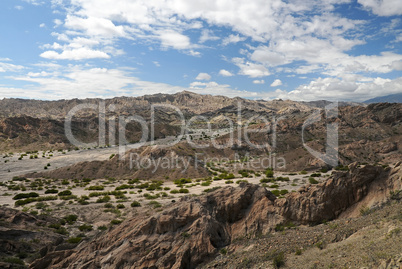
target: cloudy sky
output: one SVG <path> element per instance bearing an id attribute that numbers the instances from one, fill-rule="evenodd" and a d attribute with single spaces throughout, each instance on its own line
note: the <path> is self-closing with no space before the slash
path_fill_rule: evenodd
<path id="1" fill-rule="evenodd" d="M 49 100 L 94 97 L 135 96 L 157 93 L 172 93 L 188 90 L 198 93 L 237 96 L 253 99 L 270 99 L 277 98 L 297 100 L 347 100 L 362 101 L 373 97 L 402 92 L 402 0 L 392 0 L 193 0 L 0 0 L 0 98 L 9 97 L 44 99 Z"/>

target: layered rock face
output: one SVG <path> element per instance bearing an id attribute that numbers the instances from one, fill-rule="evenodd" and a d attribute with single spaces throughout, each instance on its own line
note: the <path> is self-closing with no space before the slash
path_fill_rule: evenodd
<path id="1" fill-rule="evenodd" d="M 66 258 L 59 258 L 67 256 L 65 251 L 56 251 L 33 263 L 31 268 L 194 268 L 212 256 L 238 238 L 268 232 L 279 223 L 290 221 L 304 224 L 315 223 L 336 218 L 349 209 L 360 204 L 373 193 L 381 189 L 383 198 L 394 190 L 401 190 L 401 164 L 392 169 L 379 166 L 360 166 L 354 162 L 347 172 L 336 172 L 327 181 L 317 185 L 304 187 L 284 198 L 278 199 L 265 188 L 250 184 L 241 184 L 238 188 L 229 187 L 216 190 L 204 196 L 182 198 L 179 203 L 172 204 L 163 211 L 149 217 L 141 216 L 127 220 L 120 225 L 88 242 L 83 242 L 73 251 L 69 251 L 70 256 Z"/>
<path id="2" fill-rule="evenodd" d="M 170 206 L 165 210 L 148 218 L 140 217 L 126 221 L 118 227 L 86 244 L 82 244 L 70 257 L 60 262 L 52 259 L 55 255 L 43 258 L 33 264 L 32 268 L 44 268 L 48 267 L 55 268 L 129 268 L 193 268 L 218 250 L 230 244 L 231 240 L 249 233 L 253 234 L 259 231 L 266 230 L 282 220 L 276 216 L 273 204 L 276 197 L 265 189 L 255 185 L 243 185 L 239 188 L 230 187 L 218 190 L 208 195 L 195 198 L 185 197 L 180 202 Z"/>
<path id="3" fill-rule="evenodd" d="M 289 194 L 285 199 L 278 199 L 275 204 L 277 206 L 279 214 L 290 220 L 305 224 L 310 223 L 317 223 L 324 220 L 331 220 L 338 217 L 352 206 L 357 208 L 357 203 L 363 200 L 369 193 L 377 203 L 382 201 L 390 191 L 401 189 L 401 180 L 402 176 L 400 164 L 392 169 L 368 165 L 360 167 L 356 162 L 349 166 L 350 171 L 346 172 L 336 172 L 326 181 L 317 185 L 310 185 L 302 187 L 298 192 Z M 369 206 L 374 204 L 367 201 Z"/>
<path id="4" fill-rule="evenodd" d="M 59 234 L 55 233 L 52 229 L 47 228 L 48 224 L 55 224 L 58 220 L 49 216 L 36 216 L 10 208 L 0 207 L 0 268 L 25 268 L 24 266 L 12 265 L 2 262 L 3 257 L 17 256 L 22 254 L 35 256 L 36 254 L 45 255 L 47 250 L 63 243 L 63 237 Z"/>

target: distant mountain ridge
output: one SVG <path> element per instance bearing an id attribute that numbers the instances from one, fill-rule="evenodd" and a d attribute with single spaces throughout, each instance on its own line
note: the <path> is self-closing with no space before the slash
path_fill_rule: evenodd
<path id="1" fill-rule="evenodd" d="M 376 97 L 365 101 L 363 102 L 367 104 L 376 103 L 382 103 L 386 102 L 391 103 L 402 103 L 402 93 L 398 93 L 396 94 L 395 94 L 384 96 Z"/>

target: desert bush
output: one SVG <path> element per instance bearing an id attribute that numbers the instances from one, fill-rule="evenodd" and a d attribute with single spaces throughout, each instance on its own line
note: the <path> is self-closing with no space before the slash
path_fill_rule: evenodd
<path id="1" fill-rule="evenodd" d="M 78 216 L 73 214 L 69 214 L 71 215 L 68 215 L 63 218 L 67 223 L 71 225 L 72 224 L 76 222 L 78 218 Z"/>
<path id="2" fill-rule="evenodd" d="M 96 200 L 96 203 L 106 203 L 110 201 L 111 199 L 112 198 L 108 195 L 104 195 L 106 196 L 100 197 Z"/>
<path id="3" fill-rule="evenodd" d="M 123 220 L 114 219 L 110 222 L 112 225 L 117 225 L 123 222 L 121 221 Z"/>
<path id="4" fill-rule="evenodd" d="M 54 194 L 60 192 L 56 189 L 49 189 L 45 191 L 45 194 Z"/>
<path id="5" fill-rule="evenodd" d="M 87 231 L 92 231 L 93 229 L 92 225 L 86 224 L 82 224 L 84 225 L 81 225 L 77 228 L 81 231 L 85 231 L 89 232 Z"/>
<path id="6" fill-rule="evenodd" d="M 284 189 L 282 190 L 280 190 L 280 195 L 284 195 L 288 193 L 288 190 Z"/>
<path id="7" fill-rule="evenodd" d="M 265 175 L 268 177 L 273 177 L 274 176 L 274 172 L 272 168 L 268 168 L 265 172 Z"/>
<path id="8" fill-rule="evenodd" d="M 75 244 L 79 244 L 77 243 L 81 242 L 82 238 L 80 237 L 70 237 L 67 241 L 68 243 Z"/>
<path id="9" fill-rule="evenodd" d="M 141 205 L 141 203 L 137 201 L 133 201 L 131 204 L 131 207 L 140 207 Z"/>
<path id="10" fill-rule="evenodd" d="M 192 183 L 192 180 L 190 179 L 183 178 L 175 180 L 174 179 L 174 184 L 178 185 L 183 184 Z"/>
<path id="11" fill-rule="evenodd" d="M 99 191 L 104 190 L 104 186 L 100 185 L 92 185 L 94 186 L 90 186 L 89 185 L 88 190 L 92 191 L 90 190 L 94 190 Z"/>
<path id="12" fill-rule="evenodd" d="M 158 208 L 163 206 L 158 202 L 156 201 L 152 201 L 147 204 L 153 206 L 153 208 Z"/>
<path id="13" fill-rule="evenodd" d="M 31 193 L 20 193 L 14 196 L 13 199 L 14 200 L 18 200 L 22 199 L 29 198 L 39 197 L 39 194 L 34 192 L 29 192 Z"/>
<path id="14" fill-rule="evenodd" d="M 65 191 L 60 192 L 59 191 L 58 196 L 67 196 L 72 195 L 72 192 L 69 190 L 65 190 Z"/>
<path id="15" fill-rule="evenodd" d="M 179 188 L 179 193 L 189 193 L 189 190 L 184 188 L 180 189 Z"/>

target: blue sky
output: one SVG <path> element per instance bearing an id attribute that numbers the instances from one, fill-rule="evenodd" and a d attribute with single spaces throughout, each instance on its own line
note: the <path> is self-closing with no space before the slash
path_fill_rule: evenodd
<path id="1" fill-rule="evenodd" d="M 374 97 L 402 92 L 402 1 L 398 0 L 246 0 L 208 0 L 202 1 L 178 0 L 0 0 L 0 98 L 29 98 L 50 100 L 95 97 L 135 96 L 158 93 L 174 93 L 187 90 L 202 94 L 237 96 L 253 99 L 332 100 L 346 100 L 361 101 Z"/>

